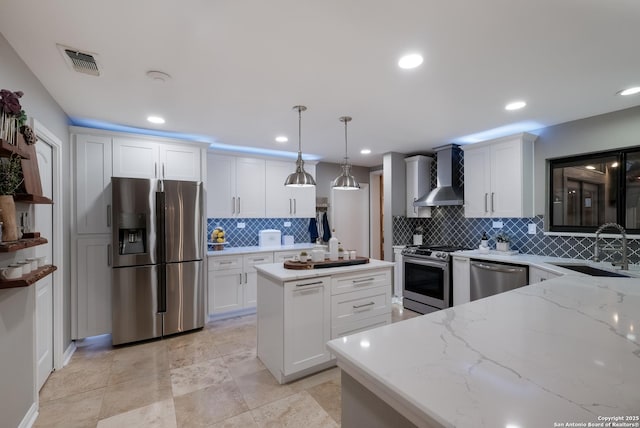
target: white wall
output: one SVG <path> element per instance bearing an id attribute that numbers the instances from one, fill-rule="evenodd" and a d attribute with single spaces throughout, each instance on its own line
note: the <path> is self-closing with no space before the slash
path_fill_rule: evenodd
<path id="1" fill-rule="evenodd" d="M 383 220 L 384 242 L 384 259 L 388 261 L 393 261 L 393 216 L 404 216 L 406 204 L 406 164 L 404 160 L 406 155 L 399 153 L 390 152 L 383 155 Z"/>
<path id="2" fill-rule="evenodd" d="M 532 132 L 538 136 L 534 146 L 534 163 L 535 191 L 534 208 L 536 214 L 545 214 L 545 208 L 547 183 L 546 160 L 579 154 L 604 151 L 626 147 L 640 146 L 640 106 L 565 123 Z"/>
<path id="3" fill-rule="evenodd" d="M 24 288 L 0 290 L 0 413 L 3 426 L 17 427 L 36 400 L 34 361 L 34 315 L 35 305 L 34 286 Z M 30 118 L 35 118 L 63 141 L 63 171 L 67 172 L 70 168 L 68 126 L 68 118 L 62 110 L 11 47 L 0 33 L 0 88 L 25 92 L 20 103 Z M 70 343 L 70 302 L 69 237 L 67 233 L 64 237 L 64 263 L 59 272 L 63 272 L 64 296 L 64 348 Z M 70 185 L 68 173 L 62 178 L 64 200 L 54 202 L 64 205 L 63 217 L 67 223 L 69 218 L 69 203 Z M 7 260 L 13 259 L 15 254 L 0 254 L 0 263 L 5 264 Z M 69 224 L 65 223 L 64 228 L 65 232 L 69 230 Z"/>

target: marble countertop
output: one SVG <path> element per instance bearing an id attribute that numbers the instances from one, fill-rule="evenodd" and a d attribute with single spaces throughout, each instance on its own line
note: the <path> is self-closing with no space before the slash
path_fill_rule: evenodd
<path id="1" fill-rule="evenodd" d="M 222 250 L 214 251 L 208 251 L 207 256 L 220 256 L 242 254 L 265 252 L 290 251 L 295 251 L 313 248 L 315 244 L 309 243 L 297 243 L 292 245 L 284 245 L 272 247 L 249 246 L 239 247 L 226 247 Z"/>
<path id="2" fill-rule="evenodd" d="M 330 268 L 312 269 L 299 270 L 285 269 L 282 263 L 273 263 L 256 265 L 255 268 L 259 274 L 262 274 L 281 282 L 293 281 L 303 279 L 334 275 L 336 274 L 355 273 L 368 270 L 380 268 L 390 268 L 394 266 L 394 263 L 370 258 L 369 263 L 339 267 Z"/>
<path id="3" fill-rule="evenodd" d="M 631 278 L 605 278 L 567 275 L 386 326 L 330 341 L 327 346 L 337 357 L 339 366 L 418 426 L 475 427 L 553 427 L 555 422 L 602 422 L 598 417 L 640 414 L 640 280 Z"/>
<path id="4" fill-rule="evenodd" d="M 622 270 L 618 267 L 611 266 L 611 263 L 603 262 L 595 262 L 588 260 L 553 257 L 524 254 L 516 254 L 510 255 L 495 250 L 491 250 L 487 252 L 478 250 L 470 250 L 466 251 L 459 251 L 452 253 L 453 257 L 458 256 L 482 260 L 497 261 L 507 263 L 522 264 L 536 267 L 562 275 L 569 274 L 587 276 L 586 274 L 580 274 L 574 271 L 557 266 L 554 264 L 583 264 L 597 268 L 623 274 L 634 277 L 640 277 L 640 265 L 634 264 L 629 264 L 629 270 Z"/>

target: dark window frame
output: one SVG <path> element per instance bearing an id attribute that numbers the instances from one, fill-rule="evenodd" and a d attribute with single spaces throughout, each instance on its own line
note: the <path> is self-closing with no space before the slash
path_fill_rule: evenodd
<path id="1" fill-rule="evenodd" d="M 627 192 L 626 175 L 626 168 L 627 156 L 632 153 L 635 154 L 640 154 L 640 146 L 634 147 L 565 157 L 549 160 L 547 199 L 548 208 L 549 232 L 586 233 L 595 233 L 599 226 L 579 226 L 557 225 L 553 225 L 554 193 L 554 169 L 566 165 L 577 162 L 585 162 L 615 156 L 621 166 L 617 171 L 617 183 L 616 222 L 624 227 L 626 223 L 626 196 Z M 626 229 L 628 234 L 640 234 L 640 228 Z"/>

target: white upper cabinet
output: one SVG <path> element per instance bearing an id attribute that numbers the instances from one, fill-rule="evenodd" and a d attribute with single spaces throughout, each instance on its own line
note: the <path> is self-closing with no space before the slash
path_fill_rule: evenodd
<path id="1" fill-rule="evenodd" d="M 315 207 L 316 187 L 311 187 L 298 188 L 283 186 L 288 175 L 295 171 L 296 166 L 295 162 L 272 161 L 268 160 L 266 164 L 265 196 L 266 208 L 266 217 L 283 218 L 289 217 L 308 218 L 315 217 Z M 305 164 L 305 170 L 315 178 L 315 165 Z"/>
<path id="2" fill-rule="evenodd" d="M 503 217 L 507 218 L 530 217 L 534 216 L 533 201 L 533 146 L 536 136 L 524 133 L 489 141 L 464 146 L 464 162 L 465 186 L 464 190 L 465 200 L 464 205 L 465 217 Z"/>
<path id="3" fill-rule="evenodd" d="M 110 183 L 112 172 L 112 144 L 111 137 L 88 135 L 75 135 L 75 157 L 74 161 L 75 171 L 75 197 L 76 233 L 81 234 L 102 234 L 110 232 L 110 202 L 111 198 Z"/>
<path id="4" fill-rule="evenodd" d="M 158 178 L 172 180 L 201 181 L 201 151 L 199 147 L 184 145 L 177 145 L 161 144 L 159 147 L 159 156 L 161 168 Z"/>
<path id="5" fill-rule="evenodd" d="M 265 161 L 261 159 L 245 158 L 209 153 L 207 159 L 207 192 L 207 217 L 212 218 L 228 218 L 232 217 L 247 218 L 258 218 L 265 217 L 265 194 L 264 190 L 265 170 Z"/>
<path id="6" fill-rule="evenodd" d="M 406 217 L 411 218 L 426 218 L 431 217 L 431 207 L 414 207 L 413 202 L 427 193 L 431 190 L 430 179 L 430 171 L 433 158 L 421 155 L 416 155 L 404 159 L 406 163 Z"/>
<path id="7" fill-rule="evenodd" d="M 113 176 L 135 178 L 157 178 L 177 180 L 201 181 L 200 148 L 195 146 L 163 143 L 131 138 L 113 138 Z"/>

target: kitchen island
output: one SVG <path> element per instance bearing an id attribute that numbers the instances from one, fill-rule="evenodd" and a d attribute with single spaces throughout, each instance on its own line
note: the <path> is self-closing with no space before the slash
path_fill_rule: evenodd
<path id="1" fill-rule="evenodd" d="M 391 323 L 391 303 L 393 263 L 371 259 L 369 263 L 349 266 L 319 269 L 295 270 L 285 269 L 282 263 L 261 264 L 254 266 L 258 273 L 257 294 L 257 355 L 280 384 L 285 383 L 335 365 L 335 359 L 326 346 L 326 341 Z"/>
<path id="2" fill-rule="evenodd" d="M 640 342 L 637 335 L 640 327 L 640 280 L 567 275 L 373 330 L 330 341 L 328 345 L 342 370 L 342 427 L 503 427 L 514 428 L 578 426 L 601 422 L 604 427 L 611 416 L 629 425 L 608 426 L 640 426 Z"/>

